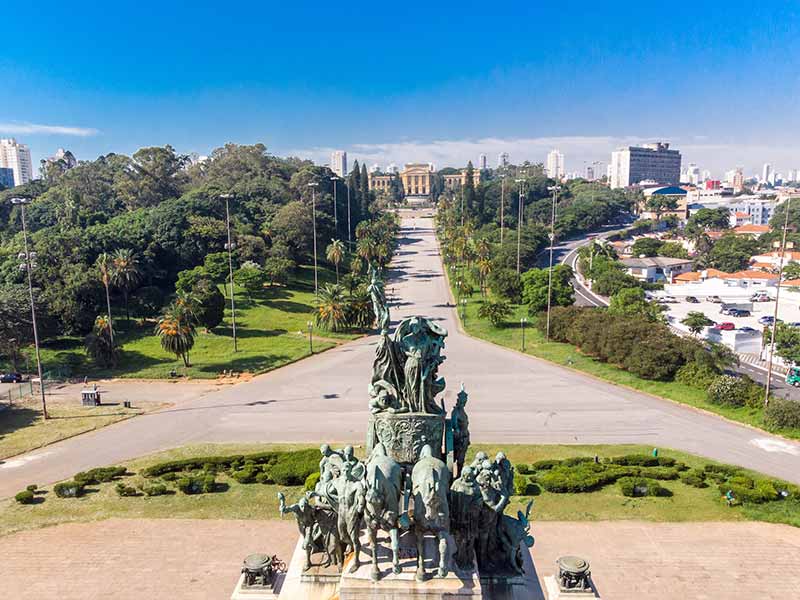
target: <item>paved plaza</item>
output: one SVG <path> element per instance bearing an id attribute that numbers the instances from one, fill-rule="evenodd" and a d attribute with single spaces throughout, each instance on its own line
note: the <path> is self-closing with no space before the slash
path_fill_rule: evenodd
<path id="1" fill-rule="evenodd" d="M 590 376 L 463 335 L 458 329 L 445 280 L 431 218 L 404 218 L 399 248 L 386 289 L 393 301 L 392 316 L 394 322 L 412 314 L 426 315 L 440 322 L 449 332 L 444 353 L 448 357 L 440 370 L 449 383 L 444 400 L 449 408 L 462 381 L 470 395 L 469 406 L 473 442 L 614 444 L 629 443 L 675 448 L 800 482 L 800 445 L 663 399 L 597 380 Z M 377 338 L 369 336 L 233 386 L 224 386 L 218 391 L 182 398 L 175 406 L 43 448 L 0 465 L 0 497 L 12 495 L 33 481 L 41 485 L 64 479 L 83 469 L 129 460 L 155 451 L 194 443 L 215 442 L 363 442 L 368 417 L 367 390 Z M 135 383 L 156 395 L 160 388 L 153 384 Z"/>
<path id="2" fill-rule="evenodd" d="M 114 519 L 97 523 L 71 524 L 14 534 L 0 539 L 0 554 L 3 558 L 3 597 L 18 600 L 40 600 L 47 597 L 68 600 L 167 598 L 171 600 L 228 600 L 245 554 L 255 551 L 275 553 L 288 562 L 298 537 L 293 518 L 280 521 L 151 520 Z M 674 523 L 600 522 L 596 523 L 534 522 L 532 530 L 537 540 L 531 552 L 542 589 L 544 577 L 554 574 L 556 557 L 574 552 L 590 560 L 596 584 L 604 600 L 639 600 L 649 598 L 684 600 L 784 600 L 796 597 L 800 584 L 800 528 L 762 523 Z"/>

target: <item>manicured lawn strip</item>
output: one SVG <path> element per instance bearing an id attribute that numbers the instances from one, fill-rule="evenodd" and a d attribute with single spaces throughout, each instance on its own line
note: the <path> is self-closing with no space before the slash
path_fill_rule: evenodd
<path id="1" fill-rule="evenodd" d="M 217 480 L 229 486 L 228 491 L 188 496 L 180 493 L 155 497 L 118 497 L 114 483 L 90 486 L 91 492 L 79 499 L 58 499 L 48 486 L 43 502 L 33 505 L 19 505 L 12 499 L 0 500 L 0 534 L 76 521 L 92 521 L 110 518 L 174 518 L 261 519 L 278 518 L 276 493 L 282 490 L 292 502 L 302 493 L 302 487 L 284 487 L 268 484 L 240 484 L 225 475 L 218 475 Z M 756 507 L 727 506 L 714 485 L 703 489 L 694 488 L 677 481 L 662 481 L 675 495 L 668 498 L 627 498 L 614 483 L 596 492 L 577 494 L 555 494 L 544 491 L 534 498 L 533 520 L 560 520 L 585 521 L 626 519 L 653 521 L 731 521 L 763 519 L 800 525 L 800 509 L 795 501 L 776 502 Z M 635 445 L 517 445 L 484 444 L 472 446 L 469 457 L 482 450 L 492 456 L 502 449 L 512 462 L 530 464 L 539 460 L 586 456 L 612 457 L 628 454 L 650 454 L 652 448 Z M 252 453 L 278 449 L 285 450 L 308 448 L 310 445 L 206 444 L 170 450 L 125 463 L 129 470 L 136 472 L 156 463 L 193 457 Z M 694 467 L 716 463 L 686 453 L 662 449 L 659 456 L 669 456 Z M 508 511 L 512 514 L 529 501 L 529 497 L 514 497 Z M 139 474 L 121 479 L 127 485 L 135 485 L 145 480 Z M 363 447 L 356 450 L 363 454 Z"/>
<path id="2" fill-rule="evenodd" d="M 244 290 L 236 288 L 236 319 L 238 350 L 234 355 L 229 298 L 224 322 L 210 333 L 198 328 L 194 347 L 190 352 L 191 367 L 185 368 L 180 360 L 162 350 L 158 337 L 153 334 L 154 321 L 147 321 L 140 325 L 126 321 L 118 314 L 114 324 L 124 349 L 120 365 L 113 369 L 100 369 L 87 358 L 81 338 L 65 337 L 43 345 L 42 358 L 45 371 L 69 371 L 71 376 L 98 378 L 124 377 L 148 379 L 166 379 L 174 368 L 182 376 L 205 379 L 217 378 L 223 370 L 258 374 L 274 369 L 309 355 L 308 322 L 313 320 L 314 299 L 313 270 L 307 267 L 299 270 L 289 287 L 271 287 L 249 298 Z M 358 332 L 336 333 L 318 331 L 314 328 L 314 352 L 322 351 L 342 342 L 358 337 Z M 319 284 L 335 281 L 335 274 L 321 268 Z"/>
<path id="3" fill-rule="evenodd" d="M 766 430 L 761 412 L 755 408 L 719 406 L 706 401 L 706 391 L 694 388 L 676 381 L 658 381 L 644 380 L 625 370 L 582 354 L 573 345 L 556 342 L 548 342 L 535 326 L 536 317 L 530 317 L 525 305 L 514 305 L 512 315 L 504 327 L 497 328 L 478 316 L 478 311 L 484 300 L 477 292 L 467 300 L 466 319 L 461 319 L 462 311 L 458 309 L 458 317 L 467 333 L 477 338 L 520 351 L 522 347 L 522 327 L 519 319 L 528 318 L 525 328 L 525 353 L 561 365 L 587 373 L 610 382 L 715 413 L 731 420 Z M 770 432 L 794 439 L 800 439 L 800 430 L 790 429 L 769 429 Z M 451 282 L 451 290 L 455 299 L 457 293 Z"/>

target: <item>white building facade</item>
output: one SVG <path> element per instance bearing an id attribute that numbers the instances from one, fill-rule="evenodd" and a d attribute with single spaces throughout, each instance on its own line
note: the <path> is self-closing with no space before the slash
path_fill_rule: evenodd
<path id="1" fill-rule="evenodd" d="M 552 149 L 547 155 L 546 168 L 548 177 L 555 179 L 562 179 L 565 173 L 564 162 L 564 155 L 556 149 Z"/>
<path id="2" fill-rule="evenodd" d="M 12 169 L 14 177 L 14 183 L 16 186 L 28 183 L 33 179 L 33 169 L 30 151 L 27 145 L 18 143 L 13 137 L 8 139 L 0 139 L 0 167 Z"/>
<path id="3" fill-rule="evenodd" d="M 340 177 L 344 177 L 348 173 L 347 166 L 347 155 L 346 151 L 337 150 L 331 153 L 331 170 L 336 173 Z"/>
<path id="4" fill-rule="evenodd" d="M 623 188 L 638 184 L 643 181 L 651 181 L 663 185 L 672 185 L 680 183 L 681 169 L 681 155 L 679 151 L 669 148 L 669 143 L 659 142 L 638 147 L 631 146 L 612 152 L 610 171 L 610 188 Z"/>

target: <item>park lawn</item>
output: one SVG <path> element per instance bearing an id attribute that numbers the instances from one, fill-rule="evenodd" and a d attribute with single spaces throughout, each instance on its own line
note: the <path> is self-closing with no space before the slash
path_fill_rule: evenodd
<path id="1" fill-rule="evenodd" d="M 99 408 L 60 404 L 48 404 L 48 413 L 50 418 L 47 422 L 43 421 L 39 397 L 34 397 L 15 404 L 0 413 L 0 460 L 36 449 L 76 435 L 98 429 L 119 421 L 139 415 L 165 405 L 158 403 L 137 403 L 137 407 L 125 408 L 120 405 L 104 405 Z"/>
<path id="2" fill-rule="evenodd" d="M 156 497 L 118 497 L 114 482 L 90 487 L 93 491 L 78 499 L 58 499 L 52 492 L 52 486 L 47 487 L 38 504 L 21 506 L 12 499 L 0 500 L 0 535 L 69 522 L 84 522 L 115 518 L 275 519 L 280 517 L 277 510 L 277 492 L 284 492 L 291 502 L 304 492 L 301 486 L 287 488 L 269 484 L 240 484 L 222 474 L 216 478 L 227 490 L 214 493 L 188 496 L 181 493 Z M 622 495 L 615 483 L 595 492 L 578 494 L 554 494 L 544 491 L 534 497 L 514 497 L 508 511 L 511 515 L 533 498 L 534 506 L 532 513 L 535 535 L 535 521 L 554 520 L 578 521 L 637 520 L 665 522 L 767 520 L 800 526 L 800 505 L 796 502 L 784 501 L 756 507 L 740 506 L 728 507 L 713 485 L 703 489 L 694 488 L 677 481 L 662 481 L 675 495 L 667 498 L 629 498 Z M 538 460 L 586 456 L 608 457 L 636 453 L 650 453 L 652 448 L 635 445 L 512 445 L 482 444 L 471 447 L 469 458 L 482 449 L 492 456 L 502 448 L 513 463 L 532 463 Z M 179 448 L 147 456 L 124 464 L 133 472 L 163 461 L 193 457 L 307 448 L 309 445 L 205 444 Z M 699 457 L 676 451 L 662 449 L 659 454 L 677 459 L 693 468 L 714 462 Z M 121 479 L 128 485 L 136 485 L 145 480 L 137 474 Z"/>
<path id="3" fill-rule="evenodd" d="M 765 425 L 761 410 L 748 407 L 730 407 L 720 406 L 707 402 L 705 390 L 698 389 L 676 381 L 663 381 L 645 380 L 617 366 L 599 361 L 583 354 L 570 344 L 546 341 L 544 335 L 536 327 L 536 317 L 530 317 L 525 305 L 512 305 L 513 313 L 503 327 L 494 327 L 489 321 L 478 316 L 478 312 L 485 299 L 477 293 L 467 299 L 466 318 L 462 318 L 463 311 L 459 308 L 458 316 L 464 329 L 469 335 L 506 347 L 522 351 L 523 327 L 520 320 L 524 318 L 528 321 L 524 327 L 525 353 L 557 364 L 584 372 L 603 380 L 711 412 L 732 420 L 794 439 L 800 439 L 800 429 L 779 429 L 769 428 Z M 455 288 L 451 287 L 452 293 L 456 296 Z"/>
<path id="4" fill-rule="evenodd" d="M 85 355 L 82 338 L 66 337 L 44 344 L 42 354 L 44 370 L 58 377 L 63 376 L 99 378 L 121 377 L 151 379 L 169 378 L 172 370 L 185 377 L 210 379 L 218 377 L 223 371 L 245 372 L 259 374 L 287 364 L 309 355 L 308 321 L 313 321 L 314 300 L 313 269 L 302 268 L 288 287 L 269 287 L 249 297 L 243 289 L 236 288 L 236 321 L 238 352 L 234 353 L 229 299 L 223 323 L 209 333 L 198 327 L 194 346 L 189 355 L 191 366 L 186 368 L 181 360 L 163 351 L 158 337 L 153 333 L 155 320 L 126 322 L 120 315 L 114 322 L 123 348 L 120 364 L 114 369 L 99 368 Z M 357 337 L 358 333 L 341 333 L 319 332 L 313 329 L 313 348 L 316 353 Z M 329 271 L 320 269 L 320 285 L 335 280 L 335 275 Z"/>

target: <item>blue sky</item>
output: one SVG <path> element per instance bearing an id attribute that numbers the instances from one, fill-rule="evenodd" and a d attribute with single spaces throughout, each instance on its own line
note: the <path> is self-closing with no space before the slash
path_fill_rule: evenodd
<path id="1" fill-rule="evenodd" d="M 684 152 L 684 162 L 694 161 L 718 174 L 739 164 L 754 173 L 767 160 L 783 171 L 800 167 L 800 4 L 796 2 L 701 2 L 419 3 L 163 2 L 156 3 L 18 3 L 5 29 L 0 64 L 0 136 L 14 136 L 30 145 L 36 161 L 63 146 L 85 160 L 110 151 L 130 153 L 141 146 L 171 144 L 180 151 L 206 153 L 228 141 L 266 144 L 274 154 L 297 154 L 327 163 L 330 148 L 344 148 L 352 158 L 382 163 L 420 160 L 459 165 L 485 151 L 493 164 L 500 149 L 509 151 L 512 161 L 542 161 L 550 146 L 565 152 L 568 170 L 580 170 L 583 161 L 608 160 L 611 149 L 623 143 L 667 139 Z"/>

